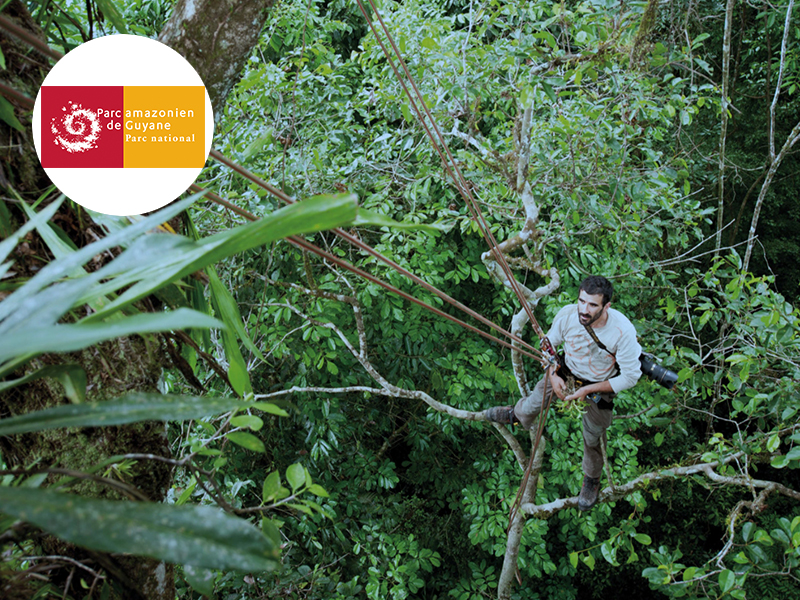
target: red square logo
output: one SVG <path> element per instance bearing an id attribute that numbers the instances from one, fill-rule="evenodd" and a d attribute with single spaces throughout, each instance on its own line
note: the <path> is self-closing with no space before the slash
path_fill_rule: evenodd
<path id="1" fill-rule="evenodd" d="M 41 91 L 41 161 L 44 168 L 124 168 L 123 148 L 123 116 L 124 88 L 120 86 L 42 86 Z"/>

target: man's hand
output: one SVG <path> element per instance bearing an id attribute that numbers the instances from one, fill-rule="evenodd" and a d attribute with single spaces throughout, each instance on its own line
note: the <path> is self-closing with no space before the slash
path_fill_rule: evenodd
<path id="1" fill-rule="evenodd" d="M 564 399 L 568 401 L 573 400 L 578 398 L 583 401 L 590 402 L 587 398 L 588 395 L 596 392 L 599 393 L 609 393 L 613 392 L 613 389 L 608 381 L 604 381 L 587 385 L 580 388 Z"/>
<path id="2" fill-rule="evenodd" d="M 590 386 L 583 386 L 575 391 L 574 393 L 562 399 L 569 401 L 580 398 L 580 400 L 588 402 L 587 397 L 593 390 L 590 389 Z"/>
<path id="3" fill-rule="evenodd" d="M 565 391 L 565 381 L 553 372 L 550 376 L 550 382 L 554 392 L 559 399 L 564 400 L 566 392 Z"/>

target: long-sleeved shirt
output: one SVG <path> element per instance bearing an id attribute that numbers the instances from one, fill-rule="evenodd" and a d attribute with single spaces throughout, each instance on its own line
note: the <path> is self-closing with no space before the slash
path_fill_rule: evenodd
<path id="1" fill-rule="evenodd" d="M 608 311 L 608 320 L 603 327 L 593 329 L 598 338 L 612 354 L 601 349 L 579 321 L 577 303 L 562 308 L 554 319 L 547 336 L 554 348 L 563 343 L 566 365 L 578 378 L 594 382 L 609 380 L 615 394 L 634 386 L 642 374 L 639 359 L 641 348 L 637 340 L 635 327 L 623 314 L 610 307 Z M 612 377 L 616 364 L 619 368 L 619 374 Z"/>

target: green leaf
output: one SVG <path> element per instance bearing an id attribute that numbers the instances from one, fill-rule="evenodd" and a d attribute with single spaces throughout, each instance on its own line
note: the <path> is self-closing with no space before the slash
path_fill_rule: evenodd
<path id="1" fill-rule="evenodd" d="M 569 555 L 569 561 L 573 568 L 577 568 L 578 564 L 578 553 L 576 552 L 571 552 Z"/>
<path id="2" fill-rule="evenodd" d="M 238 306 L 230 292 L 219 278 L 214 267 L 211 265 L 206 268 L 206 272 L 209 278 L 212 303 L 215 311 L 225 324 L 227 329 L 223 333 L 223 345 L 229 364 L 229 378 L 232 386 L 237 394 L 243 397 L 252 391 L 251 383 L 245 360 L 239 347 L 237 339 L 241 340 L 261 361 L 266 361 L 260 350 L 255 346 L 243 325 Z"/>
<path id="3" fill-rule="evenodd" d="M 0 303 L 0 334 L 4 334 L 27 320 L 54 322 L 70 308 L 84 290 L 87 294 L 87 300 L 105 292 L 98 290 L 97 282 L 119 272 L 119 261 L 125 253 L 98 271 L 77 281 L 66 281 L 48 288 L 52 284 L 69 276 L 73 271 L 107 249 L 123 245 L 173 217 L 183 211 L 205 193 L 203 192 L 171 204 L 160 211 L 77 251 L 62 259 L 50 262 L 22 287 Z M 129 264 L 141 263 L 139 255 L 130 255 Z M 165 238 L 173 236 L 151 235 L 146 238 Z M 85 304 L 78 299 L 77 304 Z M 49 208 L 41 212 L 49 212 Z"/>
<path id="4" fill-rule="evenodd" d="M 266 450 L 264 443 L 259 438 L 252 434 L 245 432 L 238 431 L 227 433 L 226 436 L 230 441 L 240 446 L 249 450 L 265 454 Z"/>
<path id="5" fill-rule="evenodd" d="M 580 559 L 586 564 L 588 568 L 592 571 L 594 570 L 595 562 L 594 556 L 590 553 L 588 553 Z"/>
<path id="6" fill-rule="evenodd" d="M 231 418 L 231 424 L 235 427 L 245 427 L 255 431 L 262 429 L 264 423 L 262 419 L 256 416 L 246 415 L 242 415 Z"/>
<path id="7" fill-rule="evenodd" d="M 187 329 L 187 328 L 219 327 L 223 324 L 213 318 L 193 310 L 183 308 L 167 313 L 151 313 L 141 314 L 107 323 L 89 324 L 61 324 L 55 325 L 44 323 L 38 327 L 27 327 L 2 336 L 0 343 L 0 362 L 25 355 L 52 352 L 69 352 L 82 349 L 100 342 L 130 335 Z"/>
<path id="8" fill-rule="evenodd" d="M 695 567 L 689 567 L 684 571 L 683 576 L 683 582 L 688 581 L 694 578 L 697 568 Z"/>
<path id="9" fill-rule="evenodd" d="M 534 38 L 542 39 L 549 45 L 551 49 L 556 50 L 557 48 L 557 43 L 555 38 L 551 32 L 547 31 L 538 32 L 533 34 Z"/>
<path id="10" fill-rule="evenodd" d="M 769 452 L 775 452 L 780 446 L 780 438 L 777 434 L 773 434 L 768 440 L 766 445 Z"/>
<path id="11" fill-rule="evenodd" d="M 226 230 L 196 242 L 177 235 L 147 235 L 141 240 L 147 247 L 142 247 L 128 259 L 142 264 L 139 268 L 128 271 L 108 284 L 114 290 L 131 285 L 115 302 L 84 320 L 101 320 L 107 315 L 144 297 L 168 283 L 200 270 L 229 256 L 296 234 L 309 233 L 351 224 L 356 217 L 357 197 L 351 193 L 333 196 L 323 195 L 313 197 L 280 209 L 254 222 Z M 156 258 L 142 262 L 140 255 L 145 250 Z M 98 286 L 94 293 L 106 293 L 104 286 Z M 133 245 L 118 260 L 133 250 Z"/>
<path id="12" fill-rule="evenodd" d="M 295 503 L 287 503 L 287 506 L 294 508 L 308 515 L 313 515 L 313 511 L 307 506 L 303 504 Z"/>
<path id="13" fill-rule="evenodd" d="M 114 0 L 96 0 L 97 6 L 106 18 L 108 18 L 118 32 L 126 35 L 128 32 L 127 26 L 124 18 L 117 7 Z"/>
<path id="14" fill-rule="evenodd" d="M 735 578 L 734 573 L 730 570 L 726 569 L 719 573 L 718 580 L 719 584 L 723 593 L 727 592 L 734 586 L 735 582 Z"/>
<path id="15" fill-rule="evenodd" d="M 607 540 L 601 544 L 601 553 L 604 559 L 609 563 L 613 565 L 617 565 L 616 556 L 616 552 L 611 542 Z"/>
<path id="16" fill-rule="evenodd" d="M 213 265 L 206 267 L 206 272 L 209 278 L 211 297 L 214 309 L 217 314 L 226 325 L 245 345 L 257 357 L 263 362 L 265 359 L 261 351 L 253 342 L 243 324 L 241 315 L 236 302 L 229 290 L 222 282 L 217 274 Z"/>
<path id="17" fill-rule="evenodd" d="M 63 365 L 51 365 L 37 370 L 21 378 L 9 381 L 0 382 L 0 392 L 21 385 L 43 378 L 51 377 L 60 382 L 64 389 L 65 396 L 73 403 L 79 403 L 84 402 L 87 383 L 87 377 L 85 371 L 80 365 L 74 364 L 65 364 Z"/>
<path id="18" fill-rule="evenodd" d="M 774 543 L 773 539 L 770 536 L 765 530 L 759 529 L 755 534 L 753 540 L 755 542 L 765 544 L 771 547 Z"/>
<path id="19" fill-rule="evenodd" d="M 280 475 L 278 471 L 274 471 L 266 477 L 263 486 L 263 492 L 262 499 L 264 503 L 272 501 L 277 495 L 281 487 Z"/>
<path id="20" fill-rule="evenodd" d="M 421 46 L 427 49 L 431 50 L 435 50 L 438 46 L 437 42 L 431 37 L 425 37 L 420 43 Z"/>
<path id="21" fill-rule="evenodd" d="M 369 225 L 403 230 L 407 229 L 411 230 L 415 229 L 433 231 L 441 231 L 446 227 L 440 224 L 406 223 L 397 221 L 385 215 L 359 207 L 355 221 L 352 225 L 359 226 L 365 226 Z"/>
<path id="22" fill-rule="evenodd" d="M 664 440 L 664 436 L 663 433 L 659 432 L 657 433 L 656 433 L 654 437 L 654 441 L 656 446 L 659 447 L 663 444 Z"/>
<path id="23" fill-rule="evenodd" d="M 650 545 L 652 541 L 649 535 L 640 533 L 636 533 L 633 537 L 640 543 L 644 545 Z"/>
<path id="24" fill-rule="evenodd" d="M 328 492 L 321 486 L 317 484 L 311 484 L 308 488 L 309 492 L 319 497 L 329 497 Z"/>
<path id="25" fill-rule="evenodd" d="M 197 485 L 197 478 L 193 476 L 189 484 L 184 490 L 174 504 L 178 506 L 185 504 L 188 501 L 195 489 Z"/>
<path id="26" fill-rule="evenodd" d="M 753 528 L 755 526 L 753 522 L 746 522 L 742 528 L 742 535 L 743 541 L 748 542 Z"/>
<path id="27" fill-rule="evenodd" d="M 15 232 L 6 239 L 0 242 L 0 262 L 5 260 L 13 250 L 22 238 L 39 225 L 48 221 L 56 212 L 59 209 L 65 198 L 62 193 L 56 200 L 45 208 L 33 218 L 28 221 Z"/>
<path id="28" fill-rule="evenodd" d="M 148 420 L 167 421 L 181 421 L 224 413 L 239 408 L 255 407 L 255 405 L 237 399 L 162 395 L 154 393 L 141 393 L 135 392 L 114 400 L 101 402 L 59 406 L 14 417 L 0 420 L 0 436 L 65 427 L 84 427 L 118 425 Z"/>
<path id="29" fill-rule="evenodd" d="M 274 404 L 266 402 L 257 402 L 247 405 L 251 407 L 255 408 L 263 412 L 276 415 L 278 416 L 287 417 L 288 413 Z"/>
<path id="30" fill-rule="evenodd" d="M 189 565 L 184 565 L 183 574 L 188 584 L 197 592 L 210 598 L 214 598 L 214 581 L 216 577 L 216 572 L 212 570 L 200 568 Z"/>
<path id="31" fill-rule="evenodd" d="M 286 475 L 287 480 L 294 492 L 299 488 L 304 485 L 306 480 L 304 467 L 299 463 L 294 463 L 287 468 Z"/>
<path id="32" fill-rule="evenodd" d="M 15 114 L 13 105 L 2 96 L 0 96 L 0 118 L 9 126 L 24 133 L 25 129 L 24 127 L 17 118 Z"/>
<path id="33" fill-rule="evenodd" d="M 146 502 L 130 502 L 89 499 L 49 490 L 0 487 L 0 502 L 4 513 L 37 526 L 61 539 L 93 550 L 146 556 L 167 562 L 221 570 L 254 571 L 274 570 L 278 565 L 279 550 L 272 541 L 246 521 L 227 514 L 215 508 L 200 506 L 177 506 Z"/>
<path id="34" fill-rule="evenodd" d="M 224 345 L 226 350 L 226 356 L 229 361 L 228 377 L 232 388 L 236 394 L 242 397 L 252 393 L 252 389 L 248 371 L 247 371 L 245 363 L 233 336 L 223 334 Z M 227 338 L 227 343 L 224 342 Z"/>
<path id="35" fill-rule="evenodd" d="M 785 455 L 779 455 L 771 458 L 771 466 L 778 469 L 783 468 L 790 462 Z"/>
<path id="36" fill-rule="evenodd" d="M 542 81 L 541 84 L 544 91 L 550 100 L 554 103 L 556 103 L 557 99 L 554 91 L 551 85 L 546 82 Z"/>
<path id="37" fill-rule="evenodd" d="M 276 547 L 280 547 L 281 543 L 281 538 L 279 528 L 275 521 L 266 517 L 262 519 L 262 533 L 273 542 Z"/>

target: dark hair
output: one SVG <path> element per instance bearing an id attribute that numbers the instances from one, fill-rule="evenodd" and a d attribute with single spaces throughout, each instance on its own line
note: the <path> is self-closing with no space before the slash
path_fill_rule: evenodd
<path id="1" fill-rule="evenodd" d="M 579 289 L 591 295 L 602 294 L 603 296 L 603 304 L 604 306 L 611 301 L 613 294 L 613 287 L 610 281 L 601 276 L 589 276 L 581 283 Z"/>

